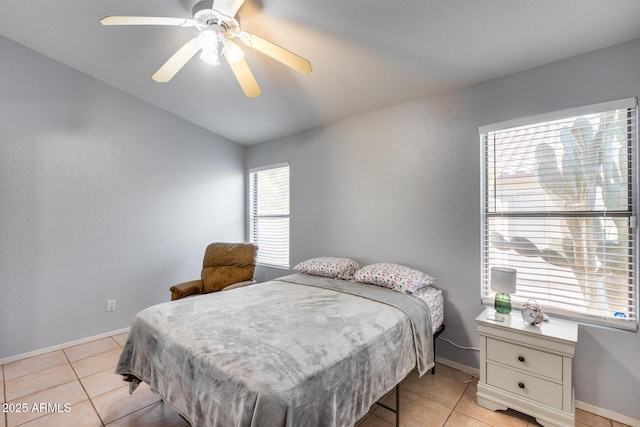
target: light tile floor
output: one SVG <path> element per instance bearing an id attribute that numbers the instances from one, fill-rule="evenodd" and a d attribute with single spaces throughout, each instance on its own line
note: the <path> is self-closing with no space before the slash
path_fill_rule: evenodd
<path id="1" fill-rule="evenodd" d="M 14 427 L 59 426 L 160 427 L 189 426 L 184 420 L 145 385 L 141 385 L 132 395 L 128 395 L 128 384 L 113 372 L 126 336 L 121 334 L 10 363 L 0 366 L 0 402 L 4 411 L 0 415 L 0 427 Z M 429 374 L 420 378 L 413 372 L 400 385 L 401 401 L 401 426 L 496 426 L 530 427 L 539 425 L 532 418 L 511 410 L 493 412 L 475 405 L 476 380 L 447 366 L 437 365 L 436 375 Z M 358 423 L 358 427 L 389 427 L 395 425 L 395 415 L 382 407 L 375 407 L 368 416 Z M 577 427 L 592 426 L 621 427 L 619 423 L 577 409 Z M 395 396 L 393 391 L 384 402 L 389 406 L 395 406 Z"/>

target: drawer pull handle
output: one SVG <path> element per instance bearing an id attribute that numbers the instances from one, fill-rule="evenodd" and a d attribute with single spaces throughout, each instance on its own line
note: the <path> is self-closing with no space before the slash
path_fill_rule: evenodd
<path id="1" fill-rule="evenodd" d="M 518 386 L 520 389 L 524 389 L 525 388 L 525 384 L 521 382 L 519 384 L 518 382 Z"/>
<path id="2" fill-rule="evenodd" d="M 526 359 L 522 356 L 518 356 L 518 360 L 521 362 L 524 362 L 525 360 Z"/>

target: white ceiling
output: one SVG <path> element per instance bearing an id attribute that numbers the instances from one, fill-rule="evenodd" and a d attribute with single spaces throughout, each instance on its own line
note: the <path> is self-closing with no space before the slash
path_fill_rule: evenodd
<path id="1" fill-rule="evenodd" d="M 247 61 L 263 91 L 259 97 L 251 99 L 244 96 L 227 64 L 223 62 L 217 67 L 206 64 L 196 56 L 167 84 L 152 82 L 151 75 L 198 30 L 191 28 L 144 26 L 125 27 L 101 26 L 97 20 L 106 15 L 166 16 L 190 18 L 195 0 L 0 0 L 0 34 L 231 140 L 244 144 L 252 144 L 280 137 L 390 105 L 457 88 L 640 37 L 640 0 L 246 0 L 239 13 L 242 28 L 299 54 L 312 62 L 313 73 L 304 76 L 261 54 L 245 48 Z"/>

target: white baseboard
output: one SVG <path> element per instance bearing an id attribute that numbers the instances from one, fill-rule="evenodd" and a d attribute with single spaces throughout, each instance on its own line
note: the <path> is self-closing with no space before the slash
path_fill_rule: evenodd
<path id="1" fill-rule="evenodd" d="M 575 407 L 582 410 L 616 421 L 629 426 L 636 427 L 640 427 L 640 420 L 636 419 L 601 408 L 592 405 L 584 402 L 579 401 L 575 401 Z"/>
<path id="2" fill-rule="evenodd" d="M 108 337 L 128 332 L 130 328 L 126 327 L 121 329 L 100 334 L 64 343 L 49 347 L 44 348 L 21 354 L 0 359 L 0 365 L 40 355 L 46 353 L 77 345 L 82 344 L 99 339 Z"/>
<path id="3" fill-rule="evenodd" d="M 470 367 L 465 365 L 436 356 L 436 362 L 441 364 L 463 372 L 468 373 L 474 376 L 479 377 L 480 373 L 479 369 Z"/>
<path id="4" fill-rule="evenodd" d="M 640 427 L 640 420 L 629 417 L 618 413 L 576 400 L 575 403 L 575 407 L 584 411 L 610 419 L 632 427 Z M 479 369 L 470 367 L 462 364 L 439 357 L 436 357 L 436 362 L 441 364 L 458 370 L 479 377 Z"/>

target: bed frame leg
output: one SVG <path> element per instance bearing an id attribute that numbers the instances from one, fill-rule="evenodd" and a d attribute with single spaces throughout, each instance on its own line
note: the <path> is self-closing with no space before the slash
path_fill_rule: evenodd
<path id="1" fill-rule="evenodd" d="M 379 401 L 374 404 L 376 404 L 396 414 L 396 427 L 399 427 L 400 411 L 400 391 L 399 387 L 400 383 L 399 383 L 395 386 L 396 398 L 396 404 L 395 409 Z"/>
<path id="2" fill-rule="evenodd" d="M 395 426 L 398 427 L 400 426 L 400 393 L 399 384 L 397 384 L 396 387 L 396 422 Z"/>
<path id="3" fill-rule="evenodd" d="M 395 410 L 392 408 L 378 401 L 376 404 L 390 411 L 395 413 L 396 417 L 396 421 L 395 426 L 398 427 L 400 426 L 400 387 L 399 389 L 400 382 L 395 387 L 396 397 L 396 401 Z M 435 357 L 436 340 L 445 329 L 445 325 L 443 323 L 435 332 L 433 335 L 433 345 L 434 355 Z M 435 364 L 431 371 L 432 375 L 435 375 Z"/>
<path id="4" fill-rule="evenodd" d="M 445 329 L 445 325 L 443 323 L 436 331 L 433 335 L 433 345 L 434 357 L 435 359 L 436 345 L 437 339 Z M 433 367 L 431 370 L 432 375 L 435 375 L 435 363 Z"/>

